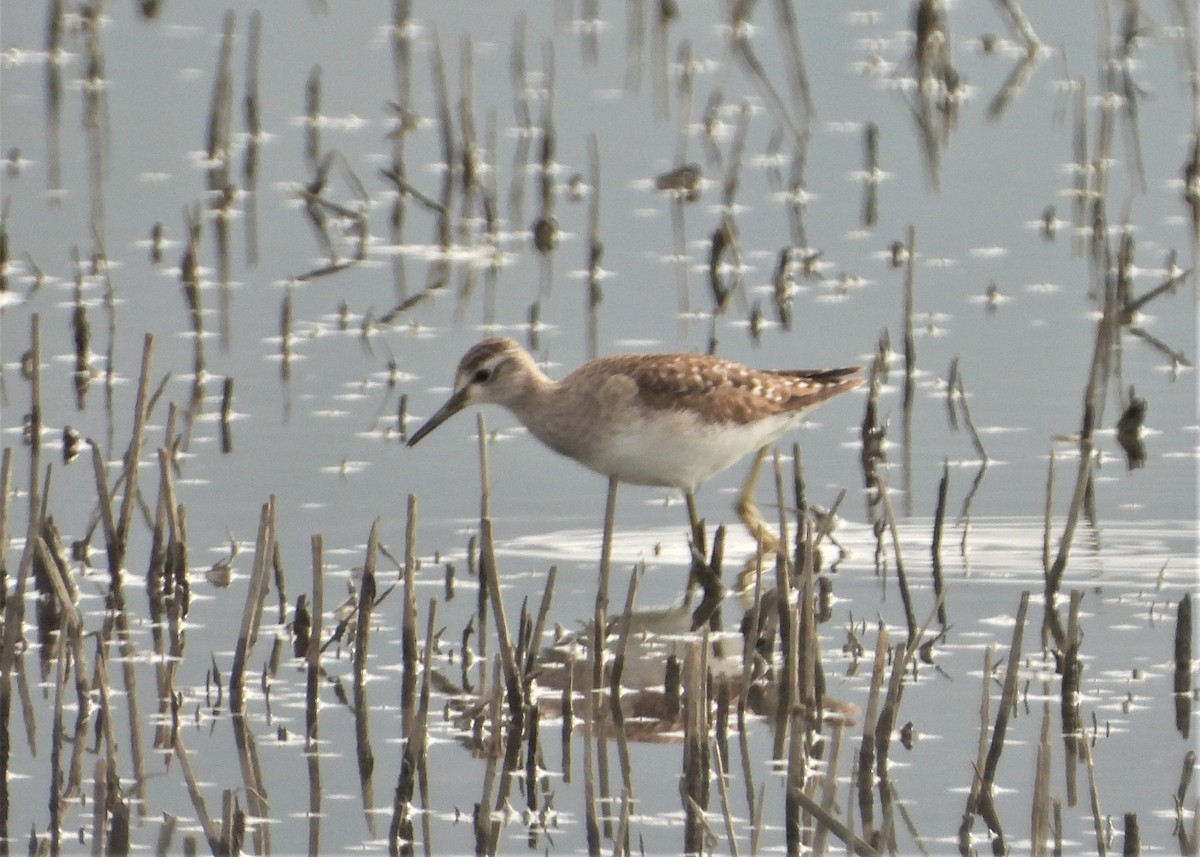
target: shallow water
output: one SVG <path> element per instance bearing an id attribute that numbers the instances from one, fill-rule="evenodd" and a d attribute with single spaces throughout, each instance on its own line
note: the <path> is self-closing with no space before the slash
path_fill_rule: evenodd
<path id="1" fill-rule="evenodd" d="M 877 404 L 887 440 L 885 475 L 919 624 L 934 610 L 929 548 L 943 462 L 949 470 L 943 550 L 948 630 L 907 679 L 897 719 L 917 732 L 911 751 L 891 742 L 898 851 L 952 852 L 976 757 L 984 649 L 1005 658 L 1021 592 L 1030 591 L 1020 695 L 997 772 L 997 805 L 1012 847 L 1026 848 L 1043 706 L 1051 711 L 1051 796 L 1062 802 L 1064 848 L 1095 850 L 1085 772 L 1071 807 L 1054 645 L 1041 637 L 1045 488 L 1054 455 L 1051 552 L 1066 527 L 1104 275 L 1125 234 L 1133 238 L 1132 297 L 1144 295 L 1196 263 L 1196 238 L 1182 183 L 1196 131 L 1195 9 L 1146 5 L 1127 58 L 1103 63 L 1132 6 L 1026 8 L 1043 46 L 1029 62 L 997 7 L 955 4 L 945 12 L 960 100 L 954 122 L 922 138 L 910 8 L 806 4 L 797 29 L 812 110 L 789 74 L 790 49 L 775 6 L 757 5 L 745 36 L 762 73 L 734 46 L 720 9 L 686 6 L 664 24 L 653 4 L 629 3 L 592 20 L 587 3 L 418 6 L 395 43 L 387 8 L 261 5 L 261 49 L 250 65 L 251 7 L 233 10 L 229 62 L 227 160 L 205 156 L 225 9 L 210 4 L 166 4 L 149 20 L 131 4 L 107 6 L 96 23 L 68 8 L 52 63 L 44 52 L 54 3 L 4 6 L 0 119 L 7 254 L 0 300 L 3 440 L 13 459 L 3 557 L 11 594 L 23 554 L 31 494 L 52 464 L 47 508 L 66 544 L 88 537 L 88 565 L 70 560 L 85 632 L 104 632 L 109 578 L 88 446 L 70 463 L 59 454 L 64 426 L 98 443 L 112 489 L 131 430 L 144 335 L 154 335 L 150 390 L 162 389 L 149 414 L 123 577 L 147 786 L 133 813 L 133 844 L 153 848 L 165 811 L 180 819 L 171 845 L 200 829 L 175 756 L 152 747 L 163 657 L 143 588 L 160 481 L 158 447 L 173 446 L 175 499 L 184 509 L 191 608 L 172 686 L 183 696 L 181 733 L 210 813 L 219 819 L 224 789 L 250 807 L 227 699 L 216 702 L 213 666 L 227 683 L 253 563 L 260 508 L 272 496 L 286 599 L 273 586 L 246 680 L 250 729 L 269 800 L 270 851 L 307 851 L 311 756 L 303 751 L 305 677 L 275 604 L 311 592 L 309 536 L 324 536 L 326 618 L 360 579 L 370 525 L 403 565 L 407 497 L 416 495 L 418 639 L 438 598 L 426 796 L 417 796 L 416 847 L 443 854 L 475 848 L 471 815 L 487 765 L 447 710 L 487 698 L 496 628 L 462 695 L 461 635 L 478 610 L 467 542 L 481 527 L 475 416 L 463 414 L 413 450 L 398 441 L 444 400 L 458 356 L 485 333 L 501 332 L 527 343 L 557 378 L 596 352 L 705 349 L 761 367 L 869 364 L 886 329 L 892 358 Z M 1196 278 L 1189 272 L 1122 324 L 1098 421 L 1090 506 L 1075 535 L 1059 601 L 1080 590 L 1081 719 L 1090 741 L 1100 808 L 1119 848 L 1124 813 L 1137 813 L 1144 847 L 1182 851 L 1172 798 L 1193 739 L 1194 705 L 1173 695 L 1175 610 L 1196 582 Z M 844 487 L 841 561 L 825 546 L 832 612 L 818 633 L 829 693 L 853 708 L 842 749 L 836 811 L 844 819 L 855 803 L 849 780 L 861 736 L 878 619 L 894 644 L 906 634 L 890 535 L 885 534 L 881 578 L 860 456 L 865 391 L 829 402 L 780 447 L 790 497 L 792 440 L 801 443 L 808 501 L 829 507 Z M 592 618 L 604 501 L 604 480 L 542 449 L 504 413 L 488 412 L 491 514 L 509 623 L 527 598 L 535 611 L 551 564 L 559 567 L 543 645 Z M 374 611 L 365 701 L 375 764 L 366 798 L 355 753 L 354 678 L 347 646 L 322 657 L 319 845 L 325 852 L 384 846 L 410 716 L 401 710 L 399 590 Z M 31 590 L 9 721 L 8 845 L 48 835 L 53 704 L 57 655 L 38 646 Z M 647 623 L 678 619 L 689 559 L 684 504 L 661 490 L 621 488 L 609 613 L 619 614 L 632 566 L 645 563 L 636 602 Z M 547 707 L 540 744 L 554 811 L 531 822 L 516 780 L 498 850 L 585 850 L 582 725 L 571 737 L 572 777 L 566 782 L 559 723 Z M 784 850 L 785 793 L 771 718 L 752 716 L 743 746 L 731 730 L 730 792 L 740 849 Z M 683 850 L 682 743 L 652 730 L 633 743 L 631 843 L 649 854 Z M 697 498 L 710 529 L 728 522 L 725 583 L 755 550 L 730 508 L 744 465 L 706 484 Z M 443 163 L 437 72 L 440 50 L 455 152 L 463 147 L 460 105 L 468 105 L 481 183 L 469 193 Z M 914 406 L 903 413 L 904 266 L 892 268 L 890 247 L 914 229 Z M 136 793 L 122 656 L 107 654 L 118 776 L 128 799 Z M 64 851 L 91 848 L 93 750 L 83 756 L 85 803 L 72 793 L 61 826 Z M 1144 464 L 1130 470 L 1114 429 L 1132 391 L 1147 402 Z M 21 432 L 32 394 L 22 367 L 38 320 L 42 447 L 36 464 Z M 714 315 L 707 260 L 723 214 L 737 232 L 720 281 L 735 288 L 725 312 Z M 394 230 L 395 184 L 381 174 L 401 154 L 409 186 L 448 209 L 451 247 L 440 246 L 438 217 L 412 194 Z M 700 199 L 684 203 L 654 189 L 654 178 L 689 161 L 702 167 Z M 790 330 L 776 321 L 772 282 L 781 249 L 792 247 Z M 589 204 L 598 198 L 602 301 L 588 311 Z M 687 651 L 675 626 L 646 646 L 646 684 L 657 684 L 665 651 Z M 181 281 L 190 210 L 200 219 L 197 290 L 189 296 Z M 988 466 L 946 388 L 955 360 Z M 532 223 L 544 212 L 558 220 L 558 247 L 545 256 L 532 247 Z M 300 197 L 327 156 L 328 169 L 315 229 Z M 620 817 L 620 756 L 610 740 L 607 754 L 611 815 Z M 540 150 L 551 128 L 552 213 L 542 205 Z M 714 851 L 730 851 L 715 790 L 708 805 Z M 768 521 L 778 516 L 769 472 L 755 494 Z M 864 223 L 866 175 L 879 177 L 876 219 Z M 222 392 L 231 378 L 230 451 L 222 451 Z M 878 172 L 865 171 L 867 125 L 878 127 Z M 729 597 L 722 626 L 736 632 L 745 600 Z M 255 90 L 260 133 L 249 135 L 243 97 Z M 395 102 L 417 118 L 397 148 Z M 761 824 L 751 825 L 747 797 L 764 784 Z M 380 591 L 397 581 L 396 565 L 378 557 Z M 1107 219 L 1106 241 L 1090 240 L 1096 210 Z M 94 673 L 95 638 L 84 637 L 86 673 Z M 237 187 L 223 210 L 211 183 Z M 74 374 L 82 321 L 86 374 Z M 864 648 L 858 662 L 843 650 L 852 633 Z M 593 134 L 601 181 L 591 188 Z M 1182 803 L 1193 825 L 1195 792 Z"/>

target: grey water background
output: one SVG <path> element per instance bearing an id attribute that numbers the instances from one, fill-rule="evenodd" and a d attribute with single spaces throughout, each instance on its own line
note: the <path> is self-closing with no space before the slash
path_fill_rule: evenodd
<path id="1" fill-rule="evenodd" d="M 908 557 L 924 559 L 943 460 L 951 462 L 950 510 L 958 511 L 979 465 L 968 434 L 947 424 L 944 381 L 956 357 L 991 464 L 972 502 L 969 532 L 957 524 L 947 543 L 969 536 L 969 552 L 947 601 L 958 632 L 937 666 L 948 677 L 905 699 L 925 739 L 897 779 L 931 851 L 948 850 L 971 774 L 982 639 L 1005 643 L 1019 590 L 1039 587 L 1041 522 L 1050 450 L 1060 455 L 1055 512 L 1066 510 L 1074 447 L 1055 438 L 1077 432 L 1096 319 L 1088 261 L 1068 221 L 1047 241 L 1038 224 L 1047 205 L 1070 221 L 1074 86 L 1086 84 L 1089 140 L 1100 122 L 1102 53 L 1119 26 L 1119 6 L 1062 4 L 1025 9 L 1046 50 L 998 119 L 986 109 L 1020 62 L 996 5 L 959 2 L 946 11 L 967 96 L 940 156 L 935 189 L 909 107 L 910 7 L 812 2 L 796 8 L 814 109 L 803 154 L 804 234 L 820 255 L 820 277 L 797 276 L 791 331 L 767 324 L 756 342 L 747 329 L 751 304 L 771 318 L 770 282 L 779 251 L 791 242 L 783 190 L 796 146 L 750 70 L 731 55 L 723 6 L 685 3 L 665 28 L 643 4 L 602 5 L 593 23 L 569 3 L 446 3 L 413 6 L 410 109 L 422 119 L 404 140 L 408 182 L 435 197 L 442 177 L 432 45 L 441 45 L 452 105 L 469 87 L 479 145 L 493 116 L 498 150 L 489 163 L 506 235 L 492 295 L 485 271 L 493 255 L 473 218 L 457 239 L 445 288 L 383 325 L 377 320 L 441 275 L 432 216 L 410 201 L 400 247 L 387 241 L 392 187 L 379 173 L 390 164 L 397 93 L 385 3 L 235 4 L 232 90 L 241 104 L 249 12 L 262 11 L 257 190 L 238 197 L 229 233 L 230 283 L 221 286 L 210 215 L 201 234 L 206 371 L 203 407 L 189 431 L 179 486 L 197 580 L 186 656 L 176 683 L 199 700 L 211 658 L 229 660 L 261 503 L 277 497 L 279 541 L 294 593 L 307 587 L 309 534 L 322 533 L 328 550 L 327 606 L 337 603 L 377 516 L 387 545 L 402 545 L 406 495 L 418 496 L 422 587 L 441 593 L 441 558 L 460 563 L 479 508 L 474 420 L 463 415 L 414 450 L 403 449 L 395 421 L 401 392 L 415 421 L 440 404 L 462 351 L 493 330 L 526 341 L 530 304 L 539 303 L 539 353 L 559 376 L 589 356 L 586 329 L 587 203 L 566 192 L 571 175 L 589 176 L 588 135 L 599 145 L 603 299 L 596 312 L 598 350 L 706 350 L 712 329 L 720 355 L 767 368 L 868 363 L 881 330 L 900 342 L 903 271 L 889 266 L 889 247 L 914 227 L 918 387 L 907 475 L 897 445 L 888 450 Z M 103 128 L 90 136 L 83 126 L 85 59 L 77 22 L 64 36 L 60 124 L 49 122 L 45 33 L 49 4 L 20 3 L 0 11 L 0 145 L 11 167 L 2 177 L 9 277 L 1 321 L 4 445 L 17 451 L 14 484 L 24 487 L 20 419 L 29 402 L 20 371 L 33 313 L 40 315 L 47 441 L 68 424 L 116 457 L 126 441 L 143 334 L 155 334 L 154 379 L 171 372 L 163 397 L 182 404 L 191 396 L 194 344 L 178 274 L 185 206 L 207 206 L 203 150 L 224 5 L 167 3 L 148 21 L 129 3 L 102 6 Z M 1197 417 L 1195 376 L 1140 338 L 1123 336 L 1120 383 L 1148 402 L 1145 467 L 1128 471 L 1112 434 L 1102 433 L 1095 491 L 1099 527 L 1080 537 L 1066 585 L 1085 588 L 1089 704 L 1117 735 L 1093 750 L 1107 807 L 1168 815 L 1142 827 L 1144 840 L 1171 847 L 1170 796 L 1188 740 L 1170 729 L 1168 607 L 1195 586 Z M 1137 137 L 1120 117 L 1107 199 L 1112 227 L 1127 221 L 1136 241 L 1137 293 L 1162 283 L 1169 251 L 1186 270 L 1197 260 L 1181 179 L 1196 127 L 1194 8 L 1146 3 L 1137 63 Z M 569 628 L 591 615 L 604 480 L 544 451 L 501 413 L 488 413 L 493 513 L 510 604 L 536 597 L 549 563 L 561 566 L 553 618 Z M 828 504 L 842 486 L 849 558 L 839 570 L 837 627 L 853 617 L 897 619 L 897 602 L 871 576 L 873 541 L 865 528 L 857 445 L 863 398 L 848 396 L 823 406 L 799 434 L 811 500 Z M 312 174 L 305 157 L 305 87 L 319 67 L 322 153 L 337 150 L 331 197 L 357 205 L 352 173 L 367 191 L 369 239 L 362 263 L 301 284 L 295 278 L 327 262 L 296 196 Z M 638 604 L 659 607 L 677 602 L 684 578 L 685 512 L 666 492 L 627 487 L 618 497 L 618 582 L 640 558 L 648 564 Z M 538 211 L 538 174 L 512 162 L 520 139 L 510 67 L 517 31 L 532 87 L 544 96 L 552 72 L 557 248 L 545 262 L 527 234 Z M 720 222 L 720 189 L 741 104 L 751 109 L 736 205 L 745 289 L 713 323 L 706 274 L 709 237 Z M 436 852 L 469 851 L 471 829 L 454 818 L 477 798 L 478 762 L 448 742 L 430 748 Z M 639 747 L 638 790 L 647 853 L 678 850 L 677 746 Z M 304 849 L 301 745 L 281 741 L 270 766 L 275 850 Z M 389 756 L 395 698 L 386 680 L 398 650 L 385 602 L 374 653 L 378 802 L 387 809 L 400 753 Z M 322 839 L 329 851 L 371 843 L 350 754 L 322 770 L 331 808 Z M 80 410 L 72 381 L 73 248 L 85 260 L 102 248 L 116 303 L 106 309 L 103 276 L 82 277 L 95 376 Z M 1139 325 L 1192 361 L 1195 357 L 1196 285 L 1194 276 L 1148 305 Z M 653 178 L 687 160 L 701 164 L 707 184 L 684 210 L 688 310 L 682 313 L 670 198 L 654 190 Z M 63 533 L 82 534 L 96 505 L 87 457 L 55 468 L 50 507 Z M 238 780 L 236 758 L 219 717 L 187 736 L 213 799 Z M 10 827 L 18 836 L 47 822 L 44 749 L 13 761 L 21 792 Z M 771 83 L 795 111 L 773 9 L 757 8 L 751 42 Z M 875 122 L 881 142 L 878 222 L 862 226 L 864 128 Z M 175 770 L 164 764 L 140 841 L 152 841 L 159 811 L 191 815 Z M 744 468 L 734 467 L 699 493 L 702 516 L 726 523 Z M 205 590 L 204 570 L 228 551 L 229 534 L 242 545 L 231 588 Z M 577 788 L 562 787 L 560 847 L 581 850 Z M 234 379 L 233 452 L 221 453 L 217 418 L 223 378 Z M 700 122 L 710 93 L 720 93 L 720 166 L 709 155 Z M 687 116 L 680 116 L 678 59 L 687 46 L 695 89 Z M 280 317 L 286 299 L 292 314 L 290 378 L 280 377 Z M 441 605 L 450 640 L 470 617 L 470 595 Z M 303 678 L 280 674 L 272 717 L 281 719 Z M 103 573 L 80 571 L 85 604 L 98 612 Z M 351 752 L 334 715 L 321 728 L 331 754 Z M 899 443 L 900 395 L 884 393 L 891 443 Z M 149 537 L 135 528 L 128 564 L 139 575 Z M 245 136 L 237 108 L 231 177 L 238 182 Z M 156 264 L 146 243 L 156 222 L 169 242 Z M 6 561 L 15 569 L 23 528 L 15 520 Z M 513 822 L 504 850 L 524 849 L 522 825 Z M 1016 755 L 1011 778 L 1017 792 L 1031 775 Z M 111 332 L 112 408 L 102 387 Z M 848 675 L 838 693 L 856 700 L 864 682 Z M 642 46 L 629 42 L 633 17 L 645 16 Z M 162 436 L 162 409 L 152 415 L 148 446 Z M 991 283 L 1005 299 L 990 313 L 983 300 Z M 1103 414 L 1109 430 L 1121 412 L 1114 395 Z M 520 219 L 511 206 L 513 180 L 523 185 Z M 253 224 L 258 254 L 251 261 L 246 229 Z M 264 722 L 262 753 L 277 749 Z"/>

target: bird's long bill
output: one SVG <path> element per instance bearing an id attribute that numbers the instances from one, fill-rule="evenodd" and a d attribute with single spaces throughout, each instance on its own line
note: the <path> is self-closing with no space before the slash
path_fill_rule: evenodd
<path id="1" fill-rule="evenodd" d="M 422 439 L 433 431 L 444 422 L 462 410 L 467 405 L 467 391 L 470 387 L 463 387 L 452 395 L 412 436 L 407 442 L 408 447 L 414 446 Z"/>

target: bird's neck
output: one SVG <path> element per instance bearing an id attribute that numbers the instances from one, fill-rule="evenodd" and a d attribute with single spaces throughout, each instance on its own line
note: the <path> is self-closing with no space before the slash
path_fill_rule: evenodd
<path id="1" fill-rule="evenodd" d="M 507 403 L 509 409 L 528 430 L 543 443 L 560 453 L 571 455 L 576 451 L 582 434 L 586 434 L 586 428 L 579 425 L 578 414 L 559 383 L 549 378 L 540 369 L 528 376 L 528 381 L 521 394 Z"/>

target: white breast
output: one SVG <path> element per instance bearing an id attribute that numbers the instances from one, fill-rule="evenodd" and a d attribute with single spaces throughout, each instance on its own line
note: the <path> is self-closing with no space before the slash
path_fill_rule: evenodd
<path id="1" fill-rule="evenodd" d="M 655 412 L 653 418 L 636 420 L 613 433 L 582 462 L 592 469 L 631 484 L 675 487 L 692 491 L 701 483 L 757 449 L 772 442 L 800 421 L 800 415 L 794 412 L 768 417 L 746 425 L 704 423 L 685 412 Z"/>

